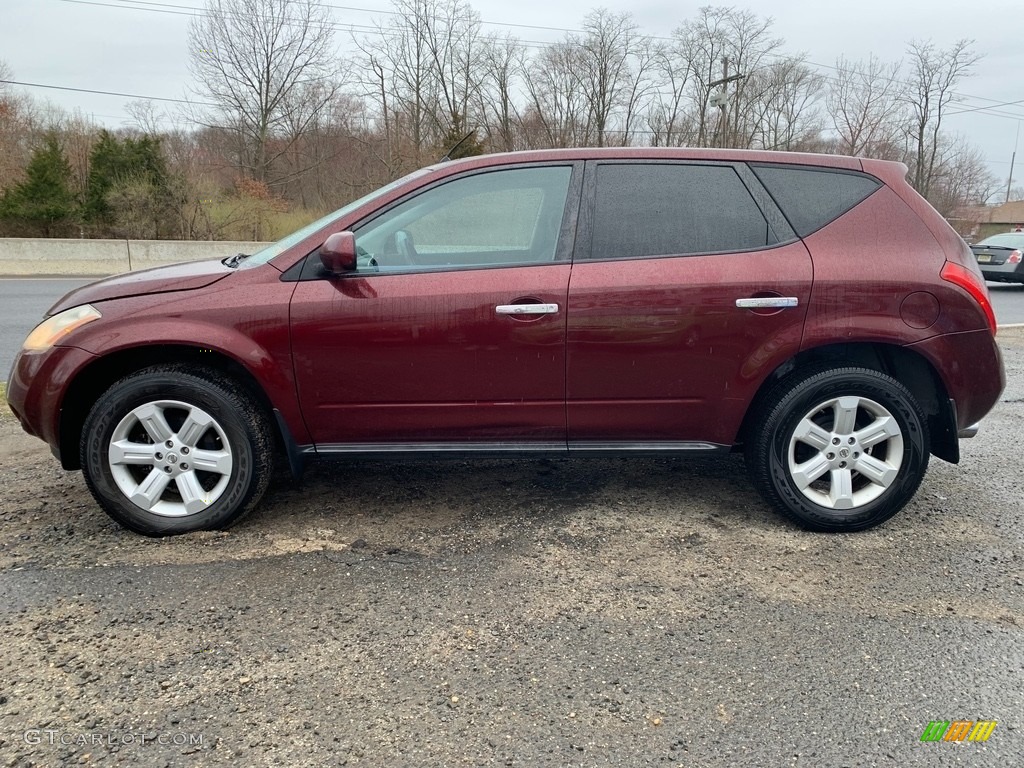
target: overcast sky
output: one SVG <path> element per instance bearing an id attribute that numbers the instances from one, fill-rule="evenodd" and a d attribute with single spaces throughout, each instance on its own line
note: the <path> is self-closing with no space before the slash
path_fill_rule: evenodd
<path id="1" fill-rule="evenodd" d="M 994 174 L 1005 183 L 1018 129 L 1024 118 L 1024 20 L 1020 0 L 864 0 L 836 3 L 820 0 L 779 0 L 773 3 L 720 3 L 745 8 L 774 19 L 774 34 L 784 39 L 786 53 L 803 53 L 827 75 L 838 56 L 859 60 L 873 54 L 888 61 L 902 57 L 909 39 L 932 40 L 943 48 L 961 37 L 975 39 L 977 50 L 986 54 L 973 75 L 958 88 L 959 109 L 972 110 L 949 118 L 948 126 L 981 148 Z M 187 95 L 187 7 L 201 7 L 203 0 L 0 0 L 0 59 L 7 63 L 17 81 L 178 99 Z M 708 2 L 627 1 L 547 0 L 477 0 L 471 3 L 491 30 L 489 22 L 576 29 L 585 14 L 598 5 L 633 13 L 644 32 L 664 36 Z M 26 92 L 69 109 L 79 109 L 105 125 L 116 127 L 127 123 L 124 97 L 27 88 Z M 390 10 L 388 0 L 326 0 L 339 24 L 372 25 L 373 10 Z M 563 33 L 556 30 L 504 27 L 522 39 L 543 42 L 557 40 Z M 1014 171 L 1015 187 L 1024 182 L 1024 144 Z M 350 34 L 338 31 L 339 46 L 350 49 Z"/>

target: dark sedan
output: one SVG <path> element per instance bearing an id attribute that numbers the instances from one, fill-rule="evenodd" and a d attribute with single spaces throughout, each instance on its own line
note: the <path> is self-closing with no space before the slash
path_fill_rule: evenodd
<path id="1" fill-rule="evenodd" d="M 994 235 L 970 247 L 986 280 L 990 281 L 1024 283 L 1024 231 Z"/>

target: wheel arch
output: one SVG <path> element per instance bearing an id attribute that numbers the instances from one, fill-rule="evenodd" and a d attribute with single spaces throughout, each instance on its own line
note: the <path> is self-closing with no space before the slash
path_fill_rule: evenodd
<path id="1" fill-rule="evenodd" d="M 84 424 L 90 410 L 95 402 L 111 385 L 134 372 L 151 366 L 181 364 L 192 365 L 199 369 L 206 368 L 228 376 L 235 381 L 264 409 L 273 428 L 275 452 L 287 451 L 292 441 L 286 425 L 257 379 L 245 366 L 221 351 L 192 345 L 163 343 L 122 349 L 99 358 L 78 373 L 69 386 L 62 400 L 59 427 L 61 464 L 65 470 L 80 470 L 79 445 Z"/>
<path id="2" fill-rule="evenodd" d="M 926 415 L 930 437 L 929 452 L 939 458 L 956 464 L 959 460 L 959 447 L 954 406 L 939 373 L 925 357 L 915 351 L 899 345 L 873 342 L 848 342 L 823 345 L 802 351 L 779 366 L 763 381 L 744 416 L 737 439 L 737 446 L 741 447 L 748 439 L 752 427 L 768 393 L 779 380 L 802 369 L 827 363 L 842 366 L 850 365 L 869 368 L 894 377 L 910 390 Z"/>

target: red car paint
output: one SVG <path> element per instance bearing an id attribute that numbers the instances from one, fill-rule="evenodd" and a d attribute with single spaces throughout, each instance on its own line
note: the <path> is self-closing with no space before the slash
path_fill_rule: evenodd
<path id="1" fill-rule="evenodd" d="M 101 389 L 143 362 L 203 358 L 246 375 L 277 419 L 282 444 L 303 453 L 416 446 L 480 446 L 554 450 L 692 446 L 727 448 L 739 442 L 751 408 L 771 379 L 806 355 L 828 349 L 898 349 L 922 359 L 942 384 L 935 418 L 945 418 L 946 398 L 955 404 L 955 426 L 964 430 L 992 408 L 1005 384 L 1001 358 L 982 309 L 966 290 L 939 277 L 947 260 L 977 271 L 970 253 L 947 225 L 903 180 L 905 168 L 895 163 L 832 156 L 723 150 L 639 149 L 563 150 L 485 156 L 439 165 L 340 217 L 255 269 L 234 269 L 214 261 L 160 268 L 104 280 L 74 291 L 57 303 L 49 314 L 89 302 L 103 314 L 46 351 L 20 353 L 11 374 L 7 399 L 27 431 L 47 441 L 66 468 L 76 468 L 83 413 Z M 586 259 L 593 189 L 573 181 L 562 243 L 571 259 L 533 266 L 296 279 L 297 269 L 332 233 L 347 231 L 393 204 L 445 179 L 495 168 L 551 164 L 573 165 L 579 179 L 589 166 L 612 161 L 776 164 L 866 172 L 883 183 L 877 191 L 817 231 L 761 250 L 618 261 Z M 524 317 L 495 315 L 494 306 L 524 302 L 558 304 L 559 313 Z M 799 300 L 794 310 L 739 309 L 736 299 L 783 296 Z"/>

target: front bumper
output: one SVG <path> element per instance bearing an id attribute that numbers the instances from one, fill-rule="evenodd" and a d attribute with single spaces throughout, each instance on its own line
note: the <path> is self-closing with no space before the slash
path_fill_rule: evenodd
<path id="1" fill-rule="evenodd" d="M 95 360 L 97 356 L 76 347 L 56 346 L 42 352 L 29 352 L 21 351 L 15 359 L 8 382 L 7 399 L 12 410 L 26 432 L 47 442 L 56 457 L 61 460 L 60 417 L 69 384 L 82 369 Z"/>

